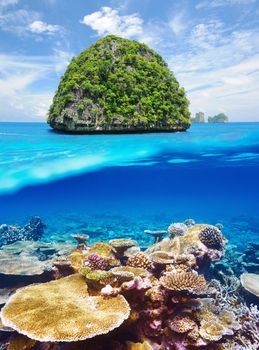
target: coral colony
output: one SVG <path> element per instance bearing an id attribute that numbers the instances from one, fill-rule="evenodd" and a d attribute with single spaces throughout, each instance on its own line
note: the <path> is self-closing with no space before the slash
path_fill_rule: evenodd
<path id="1" fill-rule="evenodd" d="M 73 248 L 55 243 L 50 246 L 46 243 L 31 242 L 30 251 L 27 255 L 33 257 L 34 271 L 25 268 L 8 271 L 8 267 L 0 273 L 4 284 L 1 288 L 2 297 L 0 301 L 3 306 L 1 312 L 0 335 L 1 349 L 69 350 L 91 349 L 140 350 L 152 349 L 157 350 L 220 349 L 258 349 L 259 339 L 258 329 L 259 321 L 259 313 L 257 307 L 246 301 L 253 299 L 255 303 L 259 293 L 259 279 L 257 273 L 243 273 L 240 280 L 233 274 L 228 275 L 216 269 L 226 252 L 227 241 L 221 231 L 222 227 L 196 223 L 190 219 L 183 222 L 169 225 L 167 237 L 165 231 L 145 231 L 153 236 L 155 243 L 142 252 L 136 240 L 123 238 L 113 239 L 108 243 L 100 241 L 89 246 L 87 234 L 72 235 L 78 244 Z M 26 241 L 9 244 L 1 248 L 0 254 L 9 261 L 17 255 L 26 256 Z M 23 287 L 12 284 L 12 276 L 31 277 L 24 281 Z M 5 233 L 15 229 L 9 227 L 2 231 L 5 240 L 9 236 Z M 23 254 L 18 248 L 23 244 Z M 39 266 L 44 261 L 45 267 Z M 33 227 L 34 219 L 29 225 Z"/>

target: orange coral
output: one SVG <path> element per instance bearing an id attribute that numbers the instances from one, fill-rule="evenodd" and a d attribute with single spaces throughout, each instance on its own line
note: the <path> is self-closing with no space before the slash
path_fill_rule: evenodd
<path id="1" fill-rule="evenodd" d="M 148 257 L 147 255 L 141 252 L 138 253 L 128 259 L 127 264 L 129 266 L 141 268 L 143 268 L 147 270 L 151 270 L 155 267 L 154 266 L 152 262 Z"/>
<path id="2" fill-rule="evenodd" d="M 160 281 L 163 287 L 170 290 L 179 291 L 192 291 L 204 288 L 206 287 L 206 281 L 203 276 L 199 275 L 198 274 L 198 273 L 194 271 L 193 271 L 188 272 L 174 273 L 169 273 L 165 275 L 160 278 Z"/>
<path id="3" fill-rule="evenodd" d="M 25 336 L 20 334 L 17 334 L 12 337 L 8 346 L 7 350 L 29 350 L 33 348 L 33 347 L 36 343 L 36 341 Z"/>
<path id="4" fill-rule="evenodd" d="M 185 333 L 193 329 L 196 325 L 196 323 L 191 319 L 189 315 L 184 314 L 180 314 L 176 316 L 169 322 L 169 325 L 170 329 L 178 333 Z"/>
<path id="5" fill-rule="evenodd" d="M 9 326 L 21 333 L 33 339 L 41 341 L 62 342 L 78 341 L 94 337 L 101 334 L 105 334 L 118 327 L 129 317 L 130 308 L 125 298 L 121 295 L 111 298 L 105 298 L 101 296 L 89 296 L 85 279 L 81 276 L 76 274 L 74 275 L 50 282 L 29 286 L 19 290 L 11 297 L 2 310 L 1 316 L 4 325 Z"/>

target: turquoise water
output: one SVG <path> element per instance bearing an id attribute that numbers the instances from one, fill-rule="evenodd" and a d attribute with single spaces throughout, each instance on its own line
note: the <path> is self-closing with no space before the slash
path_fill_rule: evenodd
<path id="1" fill-rule="evenodd" d="M 142 239 L 144 246 L 149 238 L 143 236 L 143 229 L 164 229 L 172 222 L 180 221 L 191 217 L 198 222 L 223 223 L 227 237 L 241 248 L 249 241 L 257 241 L 259 226 L 259 123 L 199 124 L 193 125 L 186 133 L 171 133 L 127 135 L 66 135 L 55 133 L 44 123 L 0 123 L 0 223 L 23 223 L 32 215 L 41 215 L 47 224 L 45 240 L 69 240 L 71 231 L 80 230 L 88 230 L 93 240 L 109 238 L 120 235 Z"/>

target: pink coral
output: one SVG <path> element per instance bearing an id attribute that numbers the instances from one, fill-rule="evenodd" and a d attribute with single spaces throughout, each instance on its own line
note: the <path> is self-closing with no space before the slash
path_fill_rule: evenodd
<path id="1" fill-rule="evenodd" d="M 83 265 L 86 266 L 90 267 L 93 270 L 107 270 L 109 269 L 109 265 L 107 261 L 101 256 L 97 254 L 93 253 L 85 257 L 85 258 L 83 261 Z"/>
<path id="2" fill-rule="evenodd" d="M 124 282 L 121 286 L 122 290 L 130 290 L 134 289 L 139 290 L 146 290 L 152 287 L 152 283 L 146 278 L 136 277 L 132 280 L 127 282 Z"/>

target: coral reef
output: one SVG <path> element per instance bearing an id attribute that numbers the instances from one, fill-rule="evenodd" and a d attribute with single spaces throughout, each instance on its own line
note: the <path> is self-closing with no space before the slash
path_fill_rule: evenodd
<path id="1" fill-rule="evenodd" d="M 0 225 L 0 246 L 2 245 L 9 244 L 13 243 L 17 241 L 32 240 L 36 241 L 40 239 L 44 233 L 44 230 L 46 226 L 42 221 L 42 219 L 38 216 L 36 216 L 31 218 L 27 224 L 23 227 L 21 227 L 17 225 L 10 225 L 4 224 Z"/>
<path id="2" fill-rule="evenodd" d="M 109 265 L 107 261 L 101 256 L 97 254 L 93 253 L 86 256 L 83 261 L 83 265 L 86 266 L 90 267 L 93 270 L 107 270 L 109 269 Z"/>
<path id="3" fill-rule="evenodd" d="M 5 305 L 2 309 L 0 329 L 0 343 L 4 344 L 3 350 L 15 349 L 16 344 L 26 344 L 34 350 L 86 350 L 91 349 L 104 350 L 108 349 L 121 350 L 137 349 L 172 350 L 193 350 L 198 348 L 215 350 L 234 349 L 258 350 L 259 338 L 258 334 L 259 312 L 256 305 L 247 305 L 247 294 L 257 299 L 258 275 L 252 274 L 243 274 L 240 279 L 236 277 L 234 269 L 229 270 L 223 266 L 228 263 L 224 256 L 227 250 L 230 262 L 235 260 L 234 249 L 226 250 L 225 246 L 227 242 L 222 234 L 216 227 L 205 224 L 196 224 L 191 220 L 184 224 L 187 228 L 179 235 L 174 233 L 149 247 L 144 252 L 140 251 L 137 241 L 126 238 L 113 240 L 108 243 L 98 242 L 91 245 L 79 242 L 79 246 L 70 248 L 69 253 L 66 249 L 50 251 L 50 245 L 42 249 L 49 254 L 46 261 L 50 262 L 48 278 L 54 280 L 25 287 L 17 290 L 6 288 L 2 292 Z M 21 251 L 17 258 L 24 258 Z M 6 245 L 11 251 L 13 245 Z M 242 285 L 248 290 L 254 294 L 246 292 Z M 38 253 L 34 252 L 34 259 Z"/>
<path id="4" fill-rule="evenodd" d="M 168 228 L 168 232 L 171 237 L 180 236 L 182 236 L 184 234 L 188 227 L 188 226 L 190 227 L 194 225 L 187 225 L 184 223 L 172 223 Z"/>
<path id="5" fill-rule="evenodd" d="M 169 290 L 176 291 L 186 291 L 193 292 L 206 288 L 206 281 L 203 276 L 198 275 L 198 273 L 194 271 L 190 271 L 192 272 L 169 273 L 168 273 L 160 278 L 160 281 L 163 287 Z"/>
<path id="6" fill-rule="evenodd" d="M 242 286 L 248 291 L 254 295 L 258 297 L 259 297 L 259 274 L 247 273 L 243 273 L 240 278 Z"/>
<path id="7" fill-rule="evenodd" d="M 208 248 L 217 249 L 221 250 L 223 247 L 223 236 L 219 229 L 217 227 L 213 226 L 207 226 L 199 233 L 199 237 L 200 241 L 208 247 Z"/>
<path id="8" fill-rule="evenodd" d="M 100 334 L 105 334 L 114 329 L 120 326 L 129 315 L 130 308 L 124 297 L 120 295 L 112 298 L 104 298 L 101 296 L 90 296 L 84 278 L 76 274 L 57 280 L 42 284 L 30 286 L 20 290 L 11 297 L 2 310 L 1 317 L 4 324 L 33 339 L 40 341 L 77 341 L 93 337 Z"/>
<path id="9" fill-rule="evenodd" d="M 152 236 L 153 238 L 154 236 L 154 243 L 157 243 L 162 240 L 162 238 L 166 233 L 167 231 L 162 230 L 158 231 L 146 230 L 144 230 L 144 234 L 145 233 Z"/>
<path id="10" fill-rule="evenodd" d="M 143 268 L 147 270 L 151 270 L 155 267 L 154 266 L 152 262 L 147 255 L 141 252 L 138 253 L 128 259 L 127 264 L 129 266 L 139 268 Z"/>

